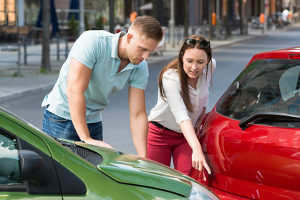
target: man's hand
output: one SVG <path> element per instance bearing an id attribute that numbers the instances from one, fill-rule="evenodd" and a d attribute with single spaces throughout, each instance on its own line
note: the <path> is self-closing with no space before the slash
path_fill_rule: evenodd
<path id="1" fill-rule="evenodd" d="M 102 141 L 93 139 L 91 138 L 88 139 L 84 141 L 84 142 L 88 144 L 99 146 L 107 148 L 109 148 L 113 149 L 114 148 L 110 145 Z"/>

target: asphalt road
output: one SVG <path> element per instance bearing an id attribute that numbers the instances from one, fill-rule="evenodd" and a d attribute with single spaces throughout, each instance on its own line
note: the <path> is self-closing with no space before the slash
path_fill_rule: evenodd
<path id="1" fill-rule="evenodd" d="M 224 48 L 213 51 L 213 56 L 217 62 L 217 68 L 213 76 L 213 87 L 210 96 L 210 103 L 208 110 L 212 109 L 214 105 L 230 84 L 247 64 L 255 53 L 277 49 L 286 48 L 293 46 L 300 46 L 300 30 L 296 29 L 285 32 L 280 32 L 272 33 L 265 37 L 237 44 Z M 104 121 L 104 141 L 110 144 L 114 147 L 122 151 L 129 153 L 135 153 L 135 149 L 132 142 L 129 124 L 128 99 L 127 96 L 128 90 L 126 88 L 120 92 L 111 96 L 110 99 L 110 104 L 103 113 Z M 42 119 L 43 111 L 40 105 L 45 94 L 46 93 L 39 93 L 39 94 L 28 96 L 21 99 L 17 99 L 6 103 L 1 106 L 23 118 L 38 128 L 42 128 Z M 156 104 L 157 94 L 157 78 L 161 68 L 168 62 L 163 62 L 150 65 L 149 68 L 150 74 L 148 84 L 146 90 L 146 99 L 147 113 Z"/>

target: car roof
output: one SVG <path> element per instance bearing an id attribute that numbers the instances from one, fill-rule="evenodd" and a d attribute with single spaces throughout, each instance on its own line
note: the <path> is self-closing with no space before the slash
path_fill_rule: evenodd
<path id="1" fill-rule="evenodd" d="M 250 62 L 250 63 L 255 60 L 262 59 L 300 59 L 300 46 L 295 46 L 297 47 L 292 47 L 284 49 L 282 49 L 271 51 L 259 53 L 254 55 Z"/>

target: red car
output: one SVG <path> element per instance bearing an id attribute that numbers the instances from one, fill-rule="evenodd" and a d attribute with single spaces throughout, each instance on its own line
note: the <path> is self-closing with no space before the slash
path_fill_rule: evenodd
<path id="1" fill-rule="evenodd" d="M 255 54 L 247 66 L 234 81 L 220 99 L 211 112 L 207 114 L 200 140 L 210 166 L 213 174 L 209 175 L 205 172 L 193 171 L 191 176 L 210 188 L 222 200 L 240 199 L 289 200 L 300 199 L 300 47 L 291 48 Z"/>

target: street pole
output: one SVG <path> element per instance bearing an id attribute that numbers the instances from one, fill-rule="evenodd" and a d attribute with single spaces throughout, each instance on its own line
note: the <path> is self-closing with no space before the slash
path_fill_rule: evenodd
<path id="1" fill-rule="evenodd" d="M 244 0 L 239 0 L 239 7 L 240 23 L 240 35 L 246 34 L 244 32 Z"/>
<path id="2" fill-rule="evenodd" d="M 267 29 L 267 25 L 268 17 L 267 13 L 269 2 L 268 4 L 268 0 L 265 0 L 264 3 L 264 20 L 263 29 L 263 33 L 266 33 Z"/>
<path id="3" fill-rule="evenodd" d="M 243 1 L 245 1 L 244 4 L 244 20 L 245 24 L 244 29 L 245 30 L 244 34 L 247 35 L 248 35 L 248 12 L 245 11 L 248 11 L 248 7 L 249 1 L 245 0 Z"/>
<path id="4" fill-rule="evenodd" d="M 217 24 L 219 23 L 220 15 L 219 17 L 220 11 L 220 1 L 218 0 L 216 0 L 216 16 Z"/>
<path id="5" fill-rule="evenodd" d="M 134 11 L 136 11 L 139 17 L 141 14 L 141 12 L 139 8 L 140 4 L 139 6 L 139 0 L 135 0 L 134 5 Z"/>
<path id="6" fill-rule="evenodd" d="M 84 0 L 80 0 L 79 5 L 79 35 L 80 35 L 85 31 L 84 16 Z"/>
<path id="7" fill-rule="evenodd" d="M 289 11 L 291 12 L 292 11 L 293 13 L 294 1 L 293 0 L 289 2 Z"/>
<path id="8" fill-rule="evenodd" d="M 171 0 L 170 3 L 170 19 L 169 23 L 170 31 L 170 39 L 172 47 L 175 47 L 175 17 L 174 12 L 175 14 L 174 8 L 175 8 L 174 4 L 174 0 Z"/>
<path id="9" fill-rule="evenodd" d="M 299 24 L 300 20 L 300 0 L 297 0 L 296 5 L 298 15 L 298 19 L 297 19 Z"/>
<path id="10" fill-rule="evenodd" d="M 164 21 L 164 11 L 163 2 L 165 1 L 161 0 L 158 0 L 157 3 L 157 19 L 160 23 L 161 25 Z"/>
<path id="11" fill-rule="evenodd" d="M 188 34 L 189 30 L 189 7 L 190 3 L 189 1 L 191 0 L 187 0 L 186 2 L 185 0 L 185 5 L 184 20 L 184 38 L 187 38 L 189 33 Z"/>
<path id="12" fill-rule="evenodd" d="M 18 28 L 22 27 L 23 25 L 24 27 L 24 0 L 20 0 L 16 2 L 17 4 L 17 14 L 18 18 L 17 23 Z M 21 42 L 19 37 L 17 41 L 18 49 L 18 54 L 17 71 L 17 75 L 20 76 L 22 75 L 21 66 L 20 67 L 21 61 L 21 44 L 20 44 Z"/>
<path id="13" fill-rule="evenodd" d="M 109 0 L 109 25 L 110 23 L 109 31 L 112 33 L 114 33 L 114 0 Z"/>
<path id="14" fill-rule="evenodd" d="M 17 14 L 18 18 L 18 27 L 20 27 L 24 26 L 24 18 L 25 20 L 24 13 L 24 0 L 21 0 L 17 1 L 18 10 Z"/>
<path id="15" fill-rule="evenodd" d="M 214 12 L 214 10 L 213 8 L 215 7 L 214 4 L 216 2 L 212 1 L 208 1 L 209 9 L 209 20 L 208 18 L 209 24 L 209 34 L 208 36 L 211 40 L 213 37 L 213 26 L 212 19 L 213 21 L 212 17 L 212 13 Z"/>
<path id="16" fill-rule="evenodd" d="M 42 11 L 43 9 L 42 18 L 42 64 L 41 69 L 45 72 L 50 72 L 51 68 L 50 70 L 50 1 L 48 0 L 43 0 L 42 3 Z"/>

